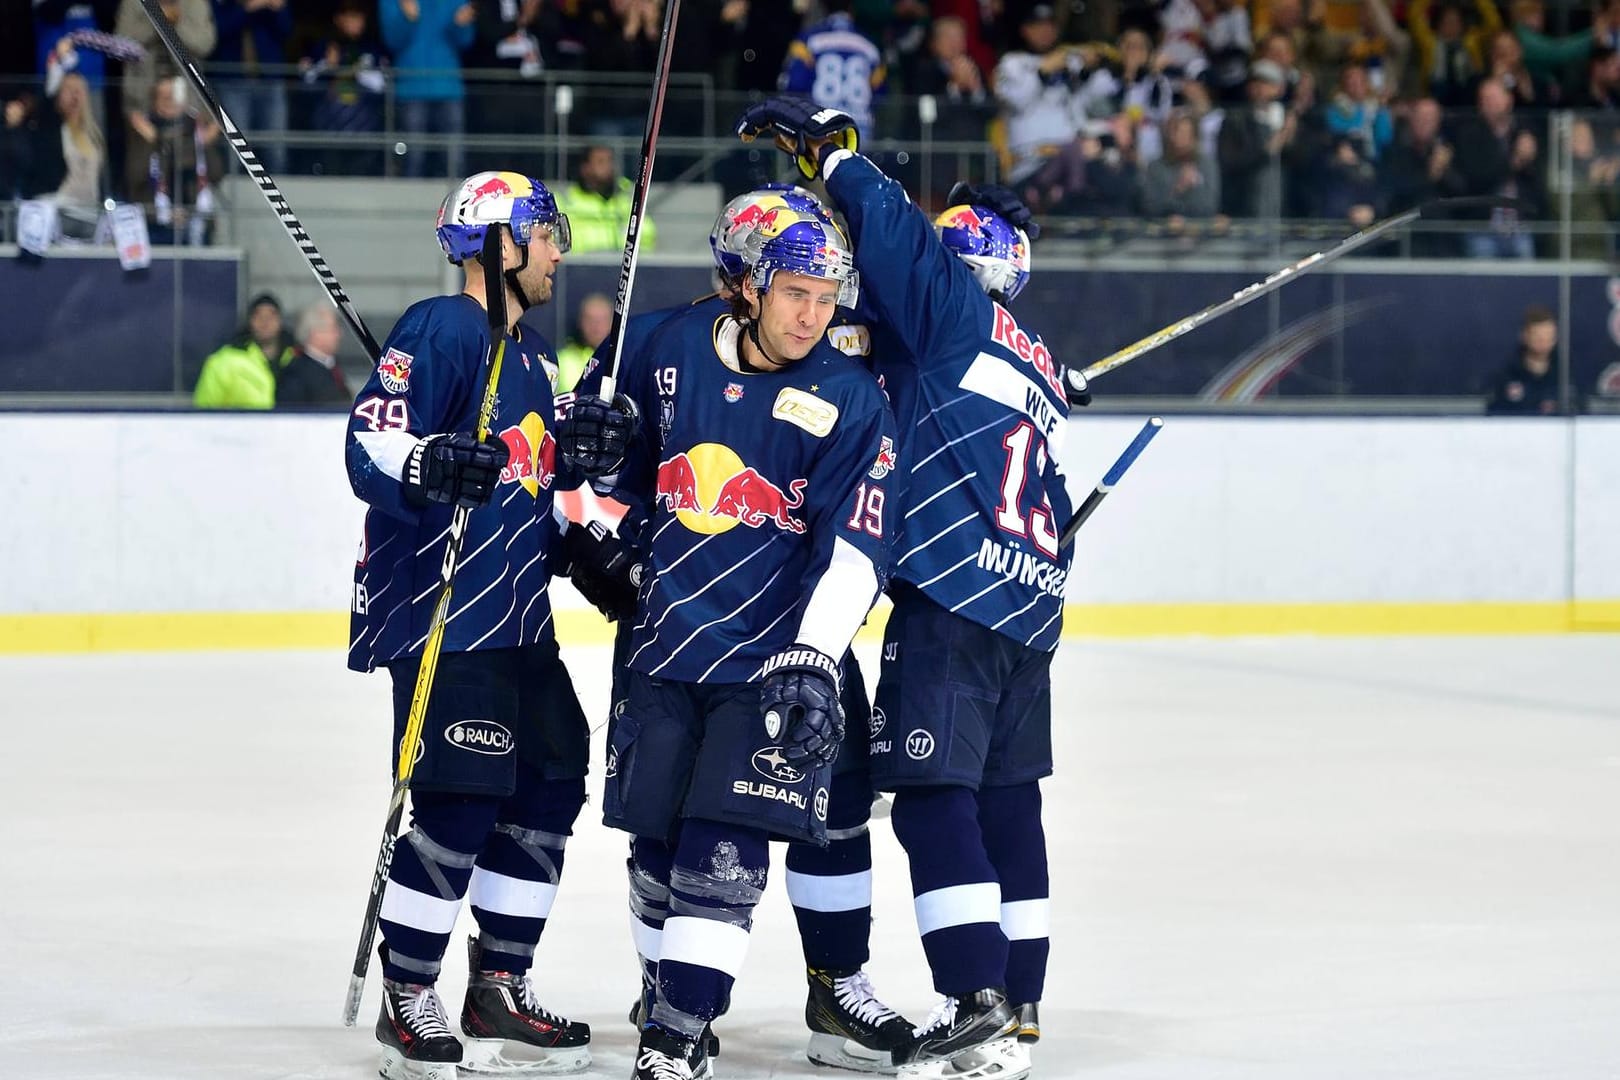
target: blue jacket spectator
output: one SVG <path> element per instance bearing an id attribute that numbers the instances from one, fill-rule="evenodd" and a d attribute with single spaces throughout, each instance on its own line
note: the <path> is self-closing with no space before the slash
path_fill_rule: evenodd
<path id="1" fill-rule="evenodd" d="M 859 32 L 850 13 L 853 0 L 828 0 L 829 18 L 805 30 L 790 46 L 780 86 L 786 92 L 810 96 L 818 106 L 841 109 L 853 117 L 863 137 L 873 136 L 873 103 L 885 90 L 887 74 L 879 47 Z"/>
<path id="2" fill-rule="evenodd" d="M 473 45 L 475 34 L 475 11 L 472 5 L 461 0 L 380 0 L 379 22 L 384 42 L 394 57 L 396 69 L 396 96 L 401 100 L 461 100 L 464 96 L 460 54 Z"/>
<path id="3" fill-rule="evenodd" d="M 1354 141 L 1361 157 L 1376 162 L 1393 138 L 1393 124 L 1389 114 L 1372 90 L 1366 68 L 1359 64 L 1350 64 L 1342 70 L 1339 89 L 1325 110 L 1325 123 L 1330 134 L 1349 138 Z"/>

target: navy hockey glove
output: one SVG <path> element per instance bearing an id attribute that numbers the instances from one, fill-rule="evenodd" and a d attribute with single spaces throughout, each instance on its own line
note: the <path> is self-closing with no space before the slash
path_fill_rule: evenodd
<path id="1" fill-rule="evenodd" d="M 825 154 L 840 148 L 856 153 L 859 145 L 859 134 L 853 118 L 847 113 L 837 109 L 820 107 L 807 97 L 777 96 L 749 107 L 738 121 L 736 131 L 742 141 L 751 141 L 763 135 L 773 136 L 779 148 L 793 156 L 802 175 L 809 180 L 818 177 Z M 813 150 L 812 143 L 825 143 Z"/>
<path id="2" fill-rule="evenodd" d="M 478 442 L 471 433 L 459 432 L 452 434 L 434 434 L 423 437 L 409 453 L 402 478 L 405 499 L 419 508 L 430 503 L 452 504 L 474 509 L 489 502 L 509 458 L 509 452 L 505 443 L 497 439 Z"/>
<path id="3" fill-rule="evenodd" d="M 767 735 L 773 740 L 781 740 L 790 765 L 811 761 L 829 766 L 837 757 L 846 730 L 840 698 L 837 661 L 813 648 L 795 645 L 774 656 L 764 664 L 761 707 Z"/>
<path id="4" fill-rule="evenodd" d="M 594 480 L 613 474 L 623 466 L 629 446 L 639 422 L 639 411 L 632 399 L 623 394 L 616 394 L 611 402 L 598 396 L 583 397 L 576 401 L 567 415 L 557 426 L 558 449 L 563 458 L 589 479 Z"/>
<path id="5" fill-rule="evenodd" d="M 611 621 L 634 616 L 644 568 L 632 546 L 612 533 L 598 520 L 583 525 L 571 524 L 563 536 L 563 551 L 568 564 L 567 575 L 581 595 Z"/>
<path id="6" fill-rule="evenodd" d="M 1033 221 L 1032 212 L 1016 193 L 1004 186 L 991 184 L 976 187 L 965 181 L 960 181 L 953 186 L 947 197 L 947 206 L 954 206 L 964 204 L 986 208 L 993 211 L 1011 224 L 1024 230 L 1030 241 L 1038 240 L 1041 227 Z"/>

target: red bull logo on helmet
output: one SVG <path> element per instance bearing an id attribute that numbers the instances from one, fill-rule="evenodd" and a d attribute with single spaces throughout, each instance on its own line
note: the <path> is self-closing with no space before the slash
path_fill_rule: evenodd
<path id="1" fill-rule="evenodd" d="M 768 525 L 797 534 L 805 533 L 805 523 L 793 513 L 803 506 L 806 479 L 790 480 L 786 491 L 751 466 L 746 466 L 732 449 L 719 443 L 701 443 L 660 463 L 655 486 L 657 502 L 672 511 L 684 527 L 694 532 L 710 535 L 725 532 L 741 524 L 757 529 Z"/>
<path id="2" fill-rule="evenodd" d="M 408 390 L 413 356 L 391 347 L 378 362 L 377 371 L 379 379 L 384 389 L 392 394 L 402 394 Z"/>
<path id="3" fill-rule="evenodd" d="M 957 228 L 976 236 L 982 236 L 983 219 L 972 206 L 962 205 L 948 209 L 940 215 L 937 223 L 942 226 Z"/>
<path id="4" fill-rule="evenodd" d="M 529 412 L 519 423 L 501 431 L 498 436 L 506 446 L 509 454 L 508 462 L 500 474 L 500 483 L 517 483 L 532 497 L 537 497 L 540 491 L 550 489 L 554 483 L 557 448 L 555 437 L 547 430 L 543 421 L 537 413 Z"/>

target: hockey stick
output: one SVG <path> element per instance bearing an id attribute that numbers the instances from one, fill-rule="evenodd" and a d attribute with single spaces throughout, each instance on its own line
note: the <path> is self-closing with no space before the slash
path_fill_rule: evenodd
<path id="1" fill-rule="evenodd" d="M 1070 543 L 1080 528 L 1093 513 L 1152 439 L 1156 436 L 1163 426 L 1162 418 L 1155 416 L 1149 418 L 1140 431 L 1093 490 L 1064 527 L 1059 538 L 1059 548 Z"/>
<path id="2" fill-rule="evenodd" d="M 159 6 L 159 0 L 140 0 L 145 13 L 188 81 L 224 132 L 243 166 L 256 183 L 289 236 L 301 251 L 308 265 L 366 351 L 374 365 L 381 354 L 381 349 L 336 277 L 291 209 L 274 180 L 262 165 L 246 139 L 213 95 L 205 79 L 188 54 Z"/>
<path id="3" fill-rule="evenodd" d="M 650 97 L 641 150 L 640 169 L 633 190 L 631 215 L 629 219 L 609 338 L 612 342 L 611 361 L 600 385 L 599 396 L 609 400 L 613 398 L 622 353 L 625 324 L 639 256 L 639 241 L 652 174 L 657 141 L 667 87 L 680 0 L 668 0 L 665 10 L 658 55 L 655 63 L 653 92 Z"/>
<path id="4" fill-rule="evenodd" d="M 1170 342 L 1213 320 L 1276 290 L 1295 278 L 1334 261 L 1423 216 L 1438 210 L 1515 206 L 1516 201 L 1492 197 L 1464 197 L 1433 201 L 1373 224 L 1353 234 L 1326 250 L 1314 253 L 1233 294 L 1230 298 L 1210 305 L 1086 366 L 1081 373 L 1088 382 Z"/>
<path id="5" fill-rule="evenodd" d="M 459 563 L 471 510 L 458 504 L 451 517 L 449 535 L 440 569 L 441 591 L 430 622 L 401 744 L 388 815 L 373 877 L 343 1013 L 344 1026 L 354 1026 L 357 1019 L 395 846 L 440 654 L 456 570 Z M 496 226 L 485 230 L 481 259 L 491 340 L 490 369 L 478 413 L 476 437 L 482 443 L 490 434 L 508 327 L 503 266 L 503 230 Z"/>

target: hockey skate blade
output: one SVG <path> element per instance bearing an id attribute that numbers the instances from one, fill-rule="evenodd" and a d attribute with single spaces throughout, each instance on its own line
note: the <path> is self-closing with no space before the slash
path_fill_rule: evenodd
<path id="1" fill-rule="evenodd" d="M 1032 1072 L 1028 1045 L 1019 1043 L 1015 1036 L 1009 1035 L 963 1052 L 950 1059 L 914 1063 L 902 1066 L 897 1075 L 904 1080 L 1025 1080 Z"/>
<path id="2" fill-rule="evenodd" d="M 513 1040 L 468 1038 L 465 1042 L 463 1058 L 460 1068 L 462 1076 L 499 1077 L 515 1077 L 565 1075 L 584 1071 L 592 1063 L 589 1046 L 547 1048 L 537 1047 Z"/>
<path id="3" fill-rule="evenodd" d="M 859 1072 L 894 1075 L 896 1071 L 889 1052 L 870 1049 L 853 1040 L 836 1034 L 812 1033 L 806 1051 L 807 1058 L 815 1065 Z"/>
<path id="4" fill-rule="evenodd" d="M 458 1080 L 456 1062 L 428 1062 L 409 1059 L 396 1049 L 385 1047 L 382 1051 L 378 1074 L 385 1080 Z"/>

